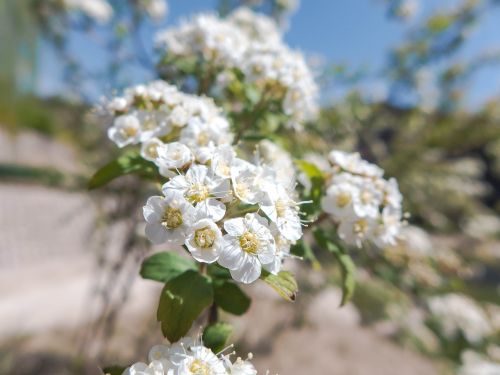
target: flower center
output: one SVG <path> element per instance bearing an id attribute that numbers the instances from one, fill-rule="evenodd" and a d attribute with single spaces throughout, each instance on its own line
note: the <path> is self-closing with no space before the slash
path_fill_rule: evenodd
<path id="1" fill-rule="evenodd" d="M 341 193 L 337 195 L 336 199 L 336 203 L 338 207 L 342 208 L 348 205 L 351 201 L 351 196 L 349 193 L 345 192 L 341 192 Z"/>
<path id="2" fill-rule="evenodd" d="M 363 235 L 366 231 L 368 227 L 368 224 L 366 220 L 362 219 L 360 219 L 354 223 L 354 233 L 358 235 Z"/>
<path id="3" fill-rule="evenodd" d="M 182 214 L 180 209 L 169 207 L 167 207 L 164 212 L 162 217 L 162 221 L 161 223 L 165 228 L 170 229 L 174 229 L 178 227 L 183 224 L 183 219 Z"/>
<path id="4" fill-rule="evenodd" d="M 131 138 L 136 136 L 138 132 L 138 130 L 136 127 L 130 126 L 126 126 L 122 128 L 120 132 L 124 138 Z"/>
<path id="5" fill-rule="evenodd" d="M 243 199 L 248 195 L 249 191 L 249 189 L 247 185 L 242 183 L 238 183 L 235 187 L 235 191 L 237 196 L 243 198 Z"/>
<path id="6" fill-rule="evenodd" d="M 197 141 L 198 145 L 203 146 L 207 145 L 210 139 L 208 133 L 204 131 L 202 131 L 198 134 L 197 139 Z"/>
<path id="7" fill-rule="evenodd" d="M 243 235 L 239 237 L 239 241 L 241 249 L 246 252 L 250 254 L 256 254 L 259 248 L 259 240 L 257 236 L 253 233 L 249 231 L 246 231 Z"/>
<path id="8" fill-rule="evenodd" d="M 198 203 L 203 201 L 208 198 L 210 194 L 209 191 L 208 187 L 202 184 L 192 184 L 186 194 L 188 200 L 192 203 Z"/>
<path id="9" fill-rule="evenodd" d="M 146 149 L 146 153 L 150 158 L 155 159 L 158 157 L 158 145 L 154 144 L 150 144 Z"/>
<path id="10" fill-rule="evenodd" d="M 189 369 L 192 374 L 199 375 L 209 375 L 210 373 L 210 369 L 209 365 L 205 362 L 198 359 L 195 359 L 191 364 L 189 368 Z"/>
<path id="11" fill-rule="evenodd" d="M 214 244 L 216 237 L 215 233 L 212 229 L 208 227 L 204 227 L 195 231 L 194 242 L 195 240 L 196 245 L 204 249 L 206 249 L 211 248 Z"/>

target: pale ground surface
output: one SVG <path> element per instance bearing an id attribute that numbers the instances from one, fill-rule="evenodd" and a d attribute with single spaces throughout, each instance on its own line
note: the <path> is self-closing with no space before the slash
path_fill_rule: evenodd
<path id="1" fill-rule="evenodd" d="M 84 194 L 68 193 L 40 187 L 1 184 L 0 192 L 0 347 L 5 347 L 23 335 L 25 358 L 32 358 L 52 352 L 66 355 L 76 351 L 69 336 L 93 318 L 88 301 L 95 273 L 95 254 L 89 247 L 89 234 L 95 213 L 91 200 Z M 395 345 L 372 330 L 360 326 L 358 313 L 353 306 L 337 309 L 339 294 L 333 287 L 311 295 L 301 295 L 295 306 L 282 301 L 264 285 L 256 285 L 250 291 L 256 298 L 248 315 L 233 320 L 240 349 L 255 353 L 255 362 L 259 370 L 269 369 L 283 375 L 309 374 L 322 375 L 375 375 L 436 374 L 437 370 L 429 360 Z M 159 289 L 154 283 L 137 279 L 134 285 L 131 298 L 121 319 L 122 324 L 117 337 L 113 338 L 111 353 L 127 348 L 127 357 L 135 346 L 127 341 L 156 330 L 152 315 Z M 26 135 L 13 140 L 0 133 L 0 162 L 21 162 L 36 165 L 47 165 L 73 171 L 77 163 L 69 150 L 62 146 L 56 146 L 36 136 Z M 22 373 L 44 374 L 40 363 Z M 142 347 L 134 357 L 139 361 L 148 351 Z M 132 327 L 123 323 L 136 318 L 138 323 Z M 53 375 L 67 374 L 63 371 L 51 370 Z"/>

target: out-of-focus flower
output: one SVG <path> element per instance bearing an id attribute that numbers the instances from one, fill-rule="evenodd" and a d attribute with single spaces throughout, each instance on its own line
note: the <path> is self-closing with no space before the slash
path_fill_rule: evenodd
<path id="1" fill-rule="evenodd" d="M 396 244 L 403 224 L 402 217 L 402 197 L 395 179 L 386 180 L 382 177 L 384 172 L 381 168 L 364 160 L 356 153 L 351 154 L 333 150 L 328 157 L 331 165 L 328 175 L 326 194 L 321 201 L 322 209 L 329 214 L 338 225 L 339 237 L 349 244 L 360 247 L 365 240 L 371 241 L 380 247 Z"/>
<path id="2" fill-rule="evenodd" d="M 500 374 L 500 363 L 491 361 L 486 358 L 482 355 L 478 353 L 468 350 L 470 351 L 465 351 L 462 355 L 462 365 L 458 371 L 458 375 L 495 375 Z"/>
<path id="3" fill-rule="evenodd" d="M 445 337 L 449 339 L 453 339 L 461 332 L 469 343 L 479 343 L 486 337 L 491 334 L 492 328 L 485 311 L 473 300 L 461 294 L 450 293 L 442 296 L 431 297 L 428 302 L 429 309 L 433 317 L 438 320 L 440 329 Z"/>
<path id="4" fill-rule="evenodd" d="M 72 10 L 82 12 L 82 13 L 100 23 L 106 23 L 112 18 L 113 14 L 113 9 L 111 5 L 105 0 L 63 0 L 64 5 L 68 10 Z"/>

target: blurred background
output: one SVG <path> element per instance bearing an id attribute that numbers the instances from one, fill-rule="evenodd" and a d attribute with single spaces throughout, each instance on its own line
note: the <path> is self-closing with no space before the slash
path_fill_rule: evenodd
<path id="1" fill-rule="evenodd" d="M 100 191 L 87 192 L 88 177 L 117 154 L 92 106 L 126 86 L 157 78 L 154 33 L 194 13 L 213 11 L 223 14 L 244 3 L 275 18 L 284 30 L 287 44 L 305 53 L 321 87 L 321 114 L 318 122 L 305 125 L 307 137 L 290 138 L 290 146 L 324 152 L 334 148 L 359 151 L 363 157 L 384 167 L 387 176 L 397 177 L 410 216 L 405 238 L 395 247 L 379 250 L 369 248 L 355 252 L 357 285 L 352 302 L 340 309 L 339 268 L 330 258 L 308 259 L 322 271 L 313 273 L 301 262 L 291 262 L 302 290 L 295 305 L 287 304 L 259 284 L 246 289 L 256 298 L 248 315 L 233 320 L 238 350 L 254 352 L 258 369 L 285 374 L 500 374 L 500 2 L 495 0 L 328 0 L 304 1 L 114 0 L 0 0 L 0 374 L 100 374 L 99 365 L 131 363 L 145 356 L 149 347 L 162 339 L 154 317 L 159 286 L 136 275 L 141 261 L 149 249 L 142 235 L 140 211 L 146 193 L 139 182 L 129 177 Z"/>

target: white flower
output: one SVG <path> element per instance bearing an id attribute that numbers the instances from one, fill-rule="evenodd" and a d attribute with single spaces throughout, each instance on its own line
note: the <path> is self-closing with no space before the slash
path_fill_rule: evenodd
<path id="1" fill-rule="evenodd" d="M 226 365 L 228 373 L 228 374 L 233 375 L 257 375 L 257 371 L 253 365 L 253 364 L 248 361 L 249 360 L 244 360 L 238 357 L 236 361 L 232 363 L 228 360 L 226 361 Z"/>
<path id="2" fill-rule="evenodd" d="M 230 197 L 230 187 L 229 180 L 220 178 L 211 174 L 206 166 L 200 165 L 192 165 L 186 173 L 186 175 L 180 175 L 172 178 L 170 181 L 163 185 L 163 191 L 165 195 L 170 191 L 178 191 L 201 212 L 207 217 L 215 221 L 222 220 L 226 210 L 225 204 L 217 199 L 226 200 Z"/>
<path id="3" fill-rule="evenodd" d="M 182 129 L 180 137 L 180 141 L 190 147 L 198 161 L 202 163 L 205 163 L 211 159 L 218 146 L 231 143 L 232 137 L 229 131 L 229 125 L 226 119 L 219 117 L 215 117 L 208 121 L 194 117 L 189 122 L 187 126 Z"/>
<path id="4" fill-rule="evenodd" d="M 339 237 L 349 245 L 354 245 L 358 247 L 361 247 L 364 240 L 369 239 L 373 232 L 374 221 L 364 218 L 360 218 L 352 222 L 348 220 L 341 221 L 338 230 Z"/>
<path id="5" fill-rule="evenodd" d="M 236 153 L 231 145 L 222 145 L 215 149 L 213 153 L 210 166 L 214 174 L 220 177 L 225 178 L 231 178 L 231 167 L 236 161 Z"/>
<path id="6" fill-rule="evenodd" d="M 241 160 L 239 160 L 230 167 L 231 181 L 235 196 L 243 202 L 249 204 L 256 204 L 261 199 L 262 193 L 257 187 L 256 181 L 258 177 L 258 168 L 254 165 L 248 162 Z"/>
<path id="7" fill-rule="evenodd" d="M 223 240 L 221 231 L 214 221 L 208 218 L 203 218 L 203 216 L 192 223 L 188 231 L 186 237 L 185 244 L 192 255 L 197 261 L 205 263 L 213 263 L 218 259 L 220 251 L 223 245 Z"/>
<path id="8" fill-rule="evenodd" d="M 149 355 L 149 365 L 141 362 L 136 363 L 125 370 L 124 375 L 256 375 L 257 372 L 249 360 L 252 359 L 252 354 L 249 354 L 247 360 L 242 360 L 239 356 L 233 364 L 230 360 L 230 355 L 224 355 L 218 356 L 212 352 L 209 348 L 205 347 L 200 339 L 195 340 L 189 337 L 185 337 L 170 346 L 161 345 L 157 345 L 151 348 Z"/>
<path id="9" fill-rule="evenodd" d="M 139 143 L 141 135 L 141 126 L 139 121 L 136 116 L 132 115 L 123 115 L 116 118 L 114 122 L 113 126 L 108 129 L 108 137 L 117 144 L 120 148 L 130 144 L 135 144 Z"/>
<path id="10" fill-rule="evenodd" d="M 335 166 L 341 167 L 339 168 L 350 173 L 373 177 L 381 177 L 384 172 L 381 168 L 364 160 L 360 157 L 359 153 L 348 153 L 334 150 L 330 152 L 329 157 L 330 162 Z"/>
<path id="11" fill-rule="evenodd" d="M 210 349 L 202 346 L 193 346 L 185 356 L 185 358 L 181 361 L 177 370 L 177 375 L 226 375 L 227 373 L 223 363 Z"/>
<path id="12" fill-rule="evenodd" d="M 266 270 L 273 274 L 278 274 L 281 269 L 282 265 L 284 259 L 290 255 L 290 250 L 291 246 L 294 242 L 287 239 L 282 236 L 277 227 L 275 223 L 271 223 L 270 230 L 272 234 L 275 241 L 275 256 L 272 262 L 262 265 Z"/>
<path id="13" fill-rule="evenodd" d="M 155 244 L 168 243 L 179 245 L 183 244 L 185 240 L 185 236 L 193 218 L 194 212 L 193 206 L 183 198 L 182 194 L 175 191 L 164 191 L 165 197 L 155 196 L 149 198 L 143 209 L 143 214 L 147 223 L 145 230 L 147 238 Z"/>
<path id="14" fill-rule="evenodd" d="M 475 301 L 463 295 L 454 293 L 450 293 L 442 296 L 438 296 L 430 298 L 428 303 L 431 314 L 438 319 L 444 336 L 449 339 L 455 339 L 459 332 L 463 333 L 468 342 L 476 344 L 480 342 L 492 332 L 491 325 L 485 312 Z"/>
<path id="15" fill-rule="evenodd" d="M 140 2 L 144 9 L 151 18 L 155 20 L 160 20 L 166 17 L 168 10 L 168 3 L 164 0 L 144 0 Z"/>
<path id="16" fill-rule="evenodd" d="M 157 153 L 156 164 L 158 165 L 160 174 L 167 177 L 172 177 L 176 175 L 172 170 L 176 171 L 181 170 L 189 166 L 193 162 L 194 157 L 190 149 L 182 143 L 176 142 L 172 142 L 163 145 L 157 148 Z"/>
<path id="17" fill-rule="evenodd" d="M 488 360 L 485 356 L 475 352 L 469 350 L 465 350 L 461 355 L 461 357 L 463 364 L 458 371 L 458 375 L 496 375 L 500 374 L 500 363 Z"/>
<path id="18" fill-rule="evenodd" d="M 224 237 L 224 245 L 218 260 L 219 264 L 229 269 L 232 276 L 235 280 L 248 284 L 254 281 L 260 276 L 261 272 L 262 264 L 268 264 L 273 261 L 276 253 L 274 239 L 268 227 L 267 220 L 257 214 L 248 214 L 243 218 L 236 218 L 225 221 L 224 228 L 227 234 Z"/>
<path id="19" fill-rule="evenodd" d="M 276 223 L 278 229 L 283 237 L 291 241 L 296 241 L 302 237 L 302 229 L 299 214 L 298 203 L 293 200 L 290 195 L 284 187 L 280 185 L 269 185 L 263 200 L 259 206 L 269 218 L 272 222 Z"/>
<path id="20" fill-rule="evenodd" d="M 326 191 L 326 195 L 322 198 L 321 203 L 322 209 L 326 212 L 332 215 L 337 219 L 341 218 L 349 220 L 354 217 L 354 207 L 353 203 L 357 196 L 359 196 L 359 191 L 356 186 L 346 183 L 332 184 Z"/>
<path id="21" fill-rule="evenodd" d="M 384 247 L 396 245 L 397 241 L 401 236 L 401 229 L 403 225 L 401 219 L 401 211 L 393 208 L 390 206 L 386 206 L 383 210 L 379 220 L 380 220 L 377 226 L 375 227 L 373 235 L 373 240 L 376 245 L 382 248 Z"/>
<path id="22" fill-rule="evenodd" d="M 110 20 L 113 15 L 113 9 L 109 3 L 105 0 L 64 0 L 63 2 L 66 7 L 83 12 L 89 17 L 95 20 L 100 23 L 106 23 Z"/>
<path id="23" fill-rule="evenodd" d="M 165 118 L 165 114 L 160 111 L 154 110 L 137 110 L 135 113 L 139 122 L 141 125 L 141 142 L 147 141 L 151 138 L 165 135 L 169 133 L 171 129 L 169 123 L 168 125 Z"/>
<path id="24" fill-rule="evenodd" d="M 241 159 L 235 158 L 231 167 L 231 181 L 235 196 L 243 202 L 249 204 L 255 204 L 262 201 L 265 197 L 265 192 L 269 186 L 274 184 L 276 177 L 273 169 L 266 166 L 258 166 Z"/>
<path id="25" fill-rule="evenodd" d="M 295 186 L 295 170 L 293 161 L 289 153 L 269 140 L 262 140 L 258 145 L 259 156 L 263 162 L 273 168 L 276 173 L 276 181 L 285 187 L 292 188 Z"/>
<path id="26" fill-rule="evenodd" d="M 173 375 L 173 370 L 165 366 L 165 362 L 156 361 L 152 361 L 148 366 L 146 363 L 139 362 L 134 364 L 128 368 L 124 373 L 124 375 Z"/>
<path id="27" fill-rule="evenodd" d="M 159 139 L 157 138 L 152 138 L 142 143 L 141 148 L 141 156 L 145 159 L 153 162 L 157 162 L 156 161 L 158 157 L 158 149 L 165 144 Z"/>
<path id="28" fill-rule="evenodd" d="M 228 20 L 240 29 L 252 40 L 263 43 L 279 43 L 281 39 L 281 33 L 273 19 L 261 13 L 254 12 L 249 8 L 243 6 L 235 10 L 229 15 Z"/>
<path id="29" fill-rule="evenodd" d="M 324 174 L 328 177 L 326 184 L 326 194 L 321 200 L 322 209 L 329 214 L 338 225 L 338 235 L 349 244 L 361 247 L 363 241 L 370 241 L 380 247 L 395 245 L 397 240 L 404 225 L 402 209 L 402 197 L 395 179 L 386 180 L 382 177 L 384 172 L 381 168 L 362 159 L 358 153 L 347 153 L 339 151 L 332 151 L 329 155 L 329 160 L 333 166 Z"/>

